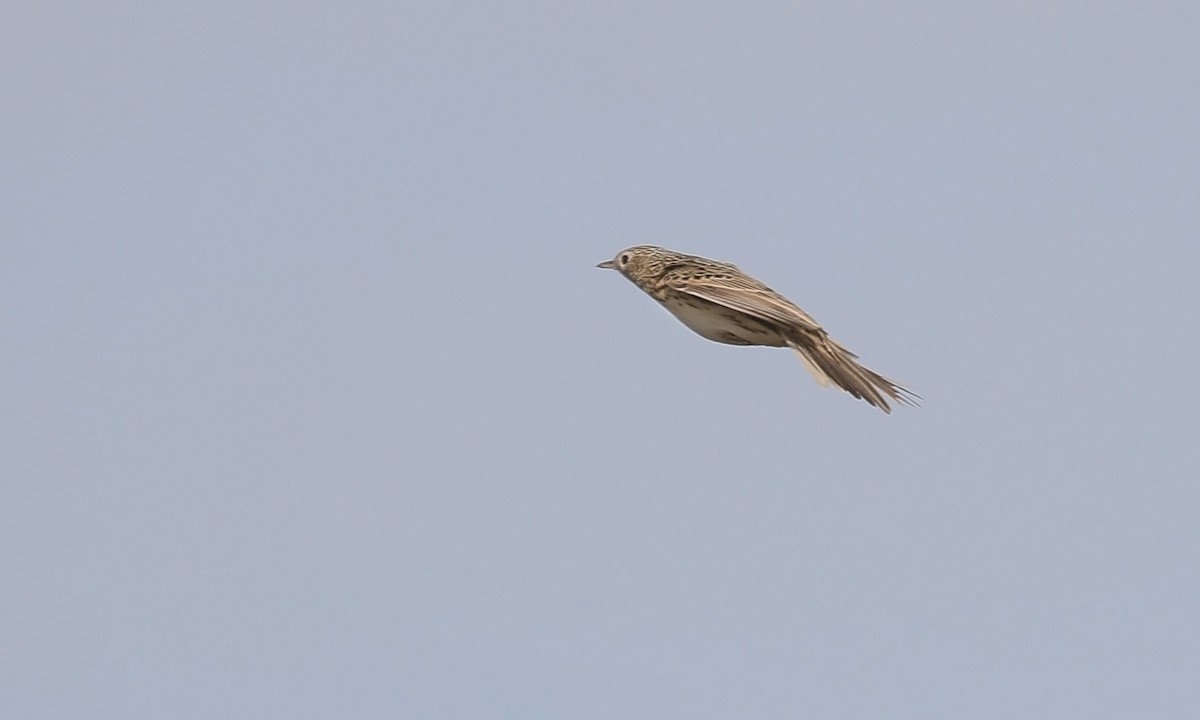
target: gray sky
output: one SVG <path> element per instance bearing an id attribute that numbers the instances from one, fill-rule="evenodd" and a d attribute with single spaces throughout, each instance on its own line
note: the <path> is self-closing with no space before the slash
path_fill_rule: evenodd
<path id="1" fill-rule="evenodd" d="M 1200 373 L 1196 373 L 1200 203 L 1200 4 L 1178 3 L 341 3 L 8 3 L 0 33 L 0 384 L 0 716 L 16 718 L 1016 718 L 1200 717 Z M 735 262 L 796 301 L 871 366 L 922 393 L 926 406 L 888 416 L 813 382 L 788 351 L 723 347 L 695 336 L 599 261 L 642 242 Z"/>

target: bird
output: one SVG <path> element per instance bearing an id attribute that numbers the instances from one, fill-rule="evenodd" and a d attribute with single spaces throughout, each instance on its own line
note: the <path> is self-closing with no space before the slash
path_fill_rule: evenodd
<path id="1" fill-rule="evenodd" d="M 823 386 L 834 385 L 890 415 L 890 401 L 909 406 L 919 406 L 919 395 L 859 363 L 856 355 L 829 336 L 825 329 L 803 310 L 786 298 L 732 264 L 649 245 L 637 245 L 622 250 L 611 259 L 598 263 L 597 268 L 615 270 L 653 298 L 688 328 L 710 341 L 739 346 L 789 347 L 795 352 L 814 379 Z"/>

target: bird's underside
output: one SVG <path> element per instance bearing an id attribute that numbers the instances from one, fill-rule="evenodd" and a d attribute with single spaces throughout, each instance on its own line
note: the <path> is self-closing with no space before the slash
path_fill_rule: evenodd
<path id="1" fill-rule="evenodd" d="M 776 321 L 754 316 L 684 292 L 669 293 L 662 304 L 683 324 L 704 338 L 719 343 L 744 346 L 791 347 L 807 370 L 820 385 L 827 387 L 832 384 L 886 412 L 890 412 L 889 399 L 903 404 L 916 405 L 917 397 L 899 385 L 859 363 L 856 355 L 835 341 L 815 322 L 785 326 Z"/>

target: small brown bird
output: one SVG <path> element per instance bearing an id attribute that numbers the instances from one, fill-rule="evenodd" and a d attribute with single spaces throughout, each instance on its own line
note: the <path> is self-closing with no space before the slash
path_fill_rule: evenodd
<path id="1" fill-rule="evenodd" d="M 833 383 L 852 395 L 887 413 L 891 411 L 888 399 L 912 406 L 918 405 L 919 396 L 858 363 L 857 356 L 835 341 L 812 317 L 781 295 L 731 264 L 676 252 L 661 247 L 641 245 L 624 249 L 611 260 L 599 263 L 596 267 L 616 270 L 661 304 L 686 326 L 706 339 L 725 344 L 750 346 L 791 347 L 817 382 L 824 386 Z"/>

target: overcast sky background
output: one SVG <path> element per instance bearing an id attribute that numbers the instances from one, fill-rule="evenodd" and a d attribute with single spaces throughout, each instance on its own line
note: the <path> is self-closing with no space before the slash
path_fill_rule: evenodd
<path id="1" fill-rule="evenodd" d="M 1200 716 L 1200 332 L 1200 4 L 1178 3 L 406 2 L 7 3 L 0 39 L 0 715 L 10 718 L 1194 718 Z M 599 261 L 642 242 L 735 262 L 802 305 L 869 365 L 922 393 L 925 407 L 885 415 L 839 391 L 819 389 L 789 351 L 725 347 L 698 338 Z"/>

